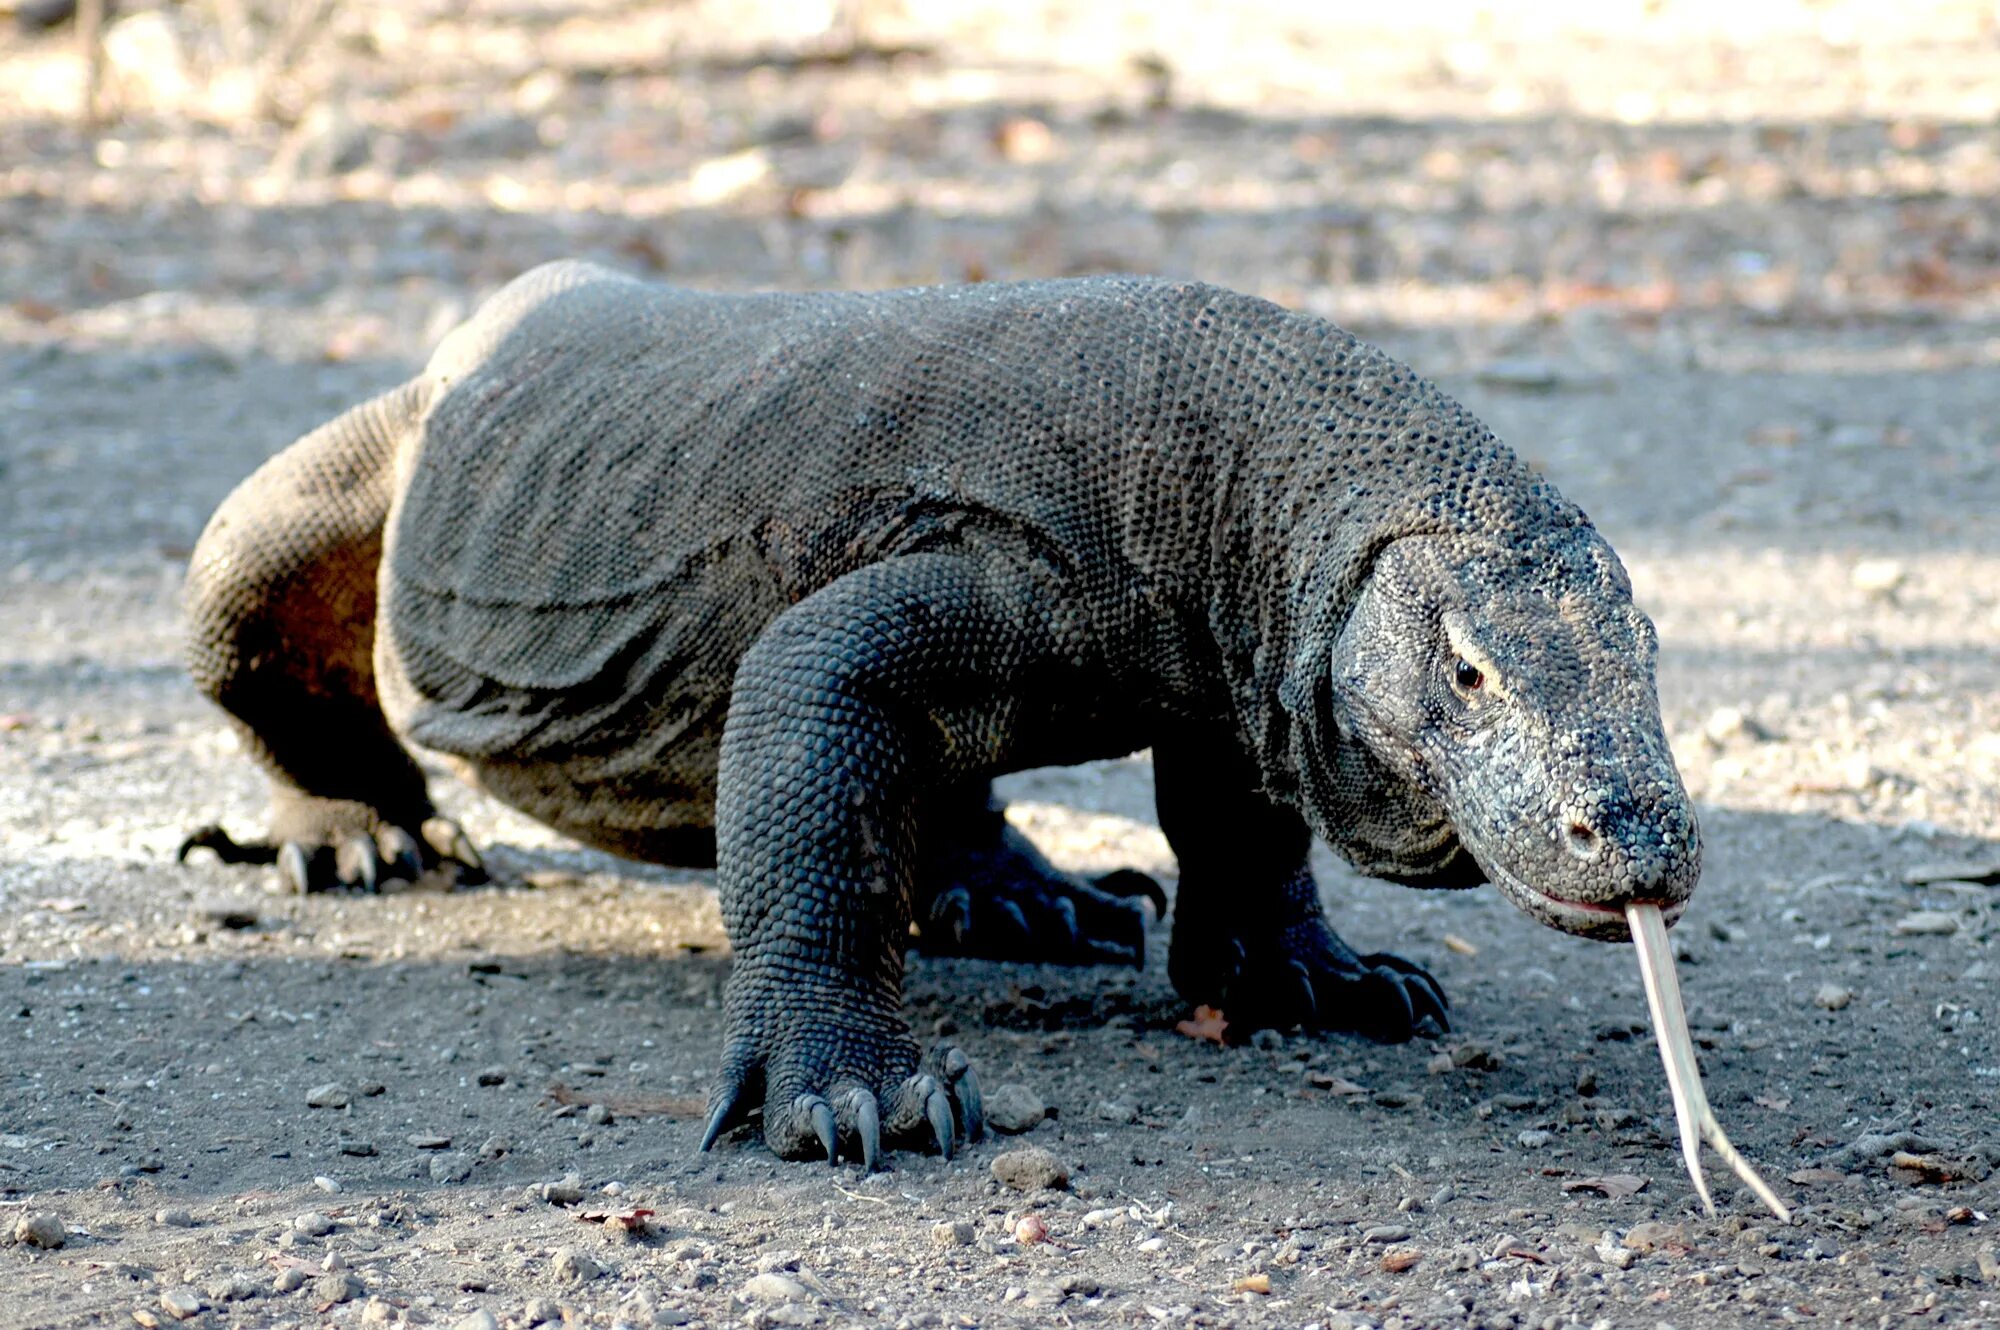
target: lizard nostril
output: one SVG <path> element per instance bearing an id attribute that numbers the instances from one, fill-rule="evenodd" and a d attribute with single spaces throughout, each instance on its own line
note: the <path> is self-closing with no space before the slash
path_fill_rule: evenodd
<path id="1" fill-rule="evenodd" d="M 1601 847 L 1601 837 L 1592 827 L 1580 821 L 1572 820 L 1565 829 L 1565 842 L 1571 853 L 1582 859 L 1588 860 L 1596 858 Z"/>

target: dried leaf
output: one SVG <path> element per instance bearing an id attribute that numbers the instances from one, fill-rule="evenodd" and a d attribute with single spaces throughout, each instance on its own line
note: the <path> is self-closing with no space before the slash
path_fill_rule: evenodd
<path id="1" fill-rule="evenodd" d="M 575 1215 L 576 1221 L 601 1224 L 609 1230 L 631 1234 L 641 1233 L 647 1226 L 648 1219 L 656 1212 L 646 1208 L 636 1208 L 620 1212 L 583 1212 Z"/>
<path id="2" fill-rule="evenodd" d="M 1565 1192 L 1596 1191 L 1611 1199 L 1618 1199 L 1637 1194 L 1649 1185 L 1649 1179 L 1633 1174 L 1611 1174 L 1571 1180 L 1563 1183 L 1562 1188 Z"/>
<path id="3" fill-rule="evenodd" d="M 1259 1272 L 1237 1279 L 1232 1286 L 1234 1292 L 1246 1292 L 1267 1295 L 1271 1293 L 1272 1289 L 1270 1278 L 1267 1273 Z"/>
<path id="4" fill-rule="evenodd" d="M 1224 1043 L 1228 1022 L 1224 1012 L 1204 1004 L 1198 1005 L 1191 1017 L 1178 1022 L 1175 1027 L 1175 1032 L 1191 1039 L 1212 1041 L 1218 1044 Z"/>
<path id="5" fill-rule="evenodd" d="M 1760 1094 L 1753 1097 L 1753 1102 L 1762 1107 L 1775 1111 L 1783 1111 L 1788 1108 L 1792 1102 L 1790 1097 L 1766 1095 Z"/>

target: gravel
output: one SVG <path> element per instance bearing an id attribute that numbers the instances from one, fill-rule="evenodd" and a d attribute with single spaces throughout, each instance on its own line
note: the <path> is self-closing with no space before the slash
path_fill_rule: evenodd
<path id="1" fill-rule="evenodd" d="M 989 1167 L 993 1177 L 1007 1186 L 1018 1190 L 1061 1189 L 1069 1186 L 1070 1176 L 1068 1168 L 1053 1152 L 1041 1147 L 1028 1147 L 1008 1151 L 995 1157 Z"/>
<path id="2" fill-rule="evenodd" d="M 1042 1098 L 1028 1087 L 1017 1082 L 1006 1082 L 985 1093 L 983 1106 L 987 1123 L 994 1131 L 1005 1134 L 1021 1134 L 1032 1130 L 1046 1120 L 1049 1111 Z"/>

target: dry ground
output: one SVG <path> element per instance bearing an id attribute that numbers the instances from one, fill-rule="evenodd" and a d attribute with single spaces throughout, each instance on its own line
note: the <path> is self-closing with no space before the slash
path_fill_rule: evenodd
<path id="1" fill-rule="evenodd" d="M 204 9 L 132 6 L 110 34 L 115 128 L 87 138 L 68 123 L 74 64 L 48 39 L 0 45 L 0 1226 L 53 1215 L 64 1246 L 0 1245 L 0 1325 L 433 1323 L 490 1313 L 502 1324 L 1734 1326 L 1751 1322 L 1998 1324 L 1999 893 L 1910 869 L 2000 858 L 2000 48 L 1990 6 L 1547 5 L 1532 26 L 1503 26 L 1475 5 L 1404 5 L 1392 25 L 1329 20 L 1322 5 L 560 4 L 341 5 L 317 40 L 253 78 L 269 35 L 220 40 Z M 302 900 L 265 894 L 254 875 L 169 860 L 184 829 L 212 816 L 255 827 L 259 784 L 179 670 L 175 597 L 188 545 L 227 488 L 295 434 L 405 374 L 485 290 L 538 260 L 579 253 L 709 287 L 880 285 L 1134 268 L 1218 280 L 1339 317 L 1445 381 L 1598 518 L 1661 627 L 1663 703 L 1710 845 L 1703 891 L 1677 935 L 1712 1097 L 1738 1140 L 1800 1208 L 1781 1230 L 1731 1191 L 1713 1220 L 1692 1207 L 1630 953 L 1540 931 L 1487 892 L 1428 897 L 1321 869 L 1342 932 L 1432 964 L 1458 1004 L 1445 1052 L 1274 1036 L 1236 1049 L 1183 1039 L 1160 957 L 1142 974 L 917 962 L 910 1012 L 1058 1110 L 1030 1136 L 1070 1167 L 1068 1192 L 1012 1193 L 988 1176 L 997 1143 L 954 1163 L 903 1155 L 885 1175 L 778 1164 L 747 1138 L 698 1158 L 686 1109 L 717 1059 L 716 997 L 727 962 L 709 881 L 592 855 L 448 784 L 440 788 L 502 870 L 494 889 Z M 1067 864 L 1172 869 L 1149 812 L 1149 765 L 1141 759 L 1012 778 L 1018 816 Z M 586 1216 L 639 1209 L 650 1226 L 628 1237 Z M 1611 1198 L 1574 1183 L 1628 1173 L 1646 1188 Z M 1043 1217 L 1051 1242 L 1013 1239 L 1022 1212 Z"/>

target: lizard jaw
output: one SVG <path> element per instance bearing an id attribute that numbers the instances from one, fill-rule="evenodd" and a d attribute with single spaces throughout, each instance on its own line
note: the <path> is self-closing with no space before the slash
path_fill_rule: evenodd
<path id="1" fill-rule="evenodd" d="M 1479 862 L 1489 878 L 1510 901 L 1539 922 L 1574 935 L 1612 942 L 1626 942 L 1632 939 L 1623 906 L 1570 900 L 1552 895 L 1528 884 L 1496 863 L 1480 857 Z M 1675 923 L 1686 909 L 1687 899 L 1651 902 L 1658 905 L 1667 924 Z"/>

